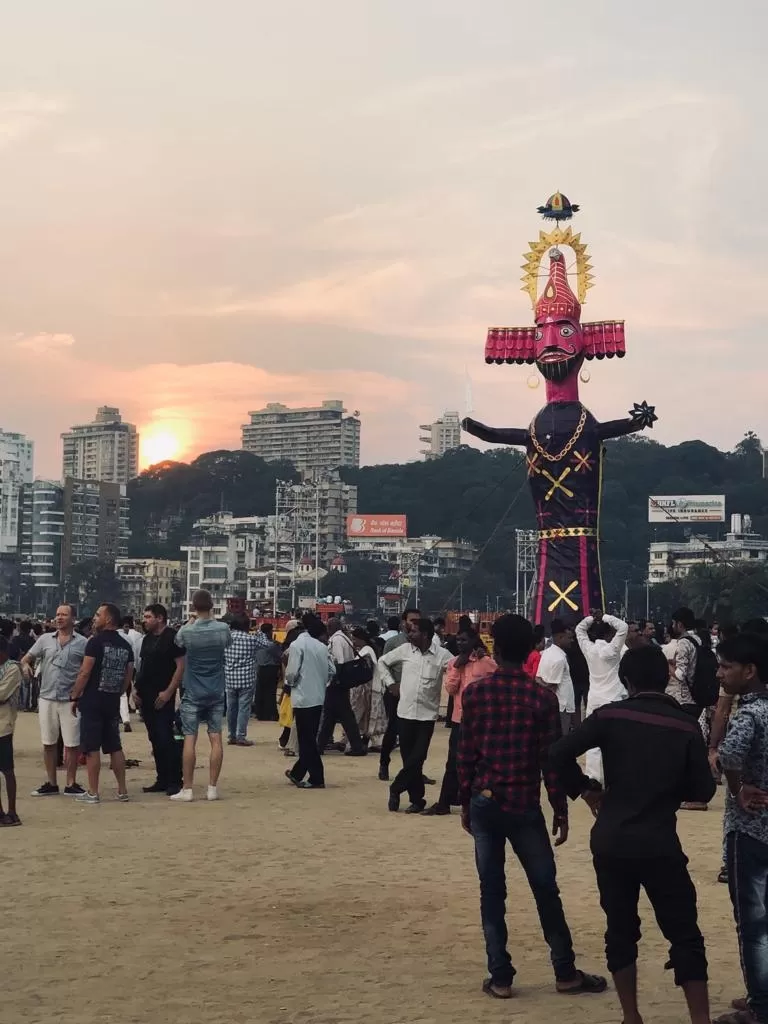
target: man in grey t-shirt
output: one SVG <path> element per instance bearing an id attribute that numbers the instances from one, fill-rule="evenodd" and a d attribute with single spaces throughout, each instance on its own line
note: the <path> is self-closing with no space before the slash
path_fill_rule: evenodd
<path id="1" fill-rule="evenodd" d="M 169 798 L 178 802 L 190 802 L 193 798 L 193 779 L 198 731 L 201 724 L 206 722 L 211 748 L 207 800 L 218 800 L 217 784 L 223 761 L 222 728 L 225 702 L 225 679 L 224 652 L 232 641 L 230 628 L 226 623 L 215 620 L 212 613 L 213 601 L 209 591 L 201 590 L 193 593 L 192 606 L 197 619 L 182 626 L 176 635 L 176 643 L 186 650 L 186 657 L 180 713 L 184 737 L 183 758 L 183 785 L 181 790 Z"/>
<path id="2" fill-rule="evenodd" d="M 31 679 L 35 663 L 41 661 L 41 680 L 38 711 L 47 780 L 33 792 L 33 796 L 58 795 L 60 791 L 57 781 L 58 742 L 60 735 L 63 742 L 66 773 L 65 795 L 74 796 L 80 795 L 85 791 L 76 781 L 77 764 L 80 744 L 80 714 L 73 714 L 70 702 L 70 695 L 81 667 L 87 642 L 85 638 L 74 631 L 74 614 L 70 605 L 60 605 L 55 615 L 56 633 L 43 633 L 21 660 L 21 670 L 26 679 Z"/>

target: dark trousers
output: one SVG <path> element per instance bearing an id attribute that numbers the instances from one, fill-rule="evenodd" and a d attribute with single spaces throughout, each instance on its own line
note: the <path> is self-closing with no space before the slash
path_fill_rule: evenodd
<path id="1" fill-rule="evenodd" d="M 589 679 L 573 683 L 574 691 L 574 704 L 575 708 L 574 719 L 574 724 L 577 725 L 581 723 L 589 692 Z"/>
<path id="2" fill-rule="evenodd" d="M 768 845 L 744 833 L 731 831 L 726 838 L 726 853 L 730 892 L 736 921 L 740 955 L 750 1010 L 760 1024 L 768 1023 Z"/>
<path id="3" fill-rule="evenodd" d="M 361 752 L 364 748 L 356 719 L 351 707 L 349 691 L 336 683 L 330 685 L 327 690 L 317 742 L 322 753 L 331 741 L 335 727 L 339 723 L 343 728 L 352 751 Z"/>
<path id="4" fill-rule="evenodd" d="M 636 963 L 641 935 L 638 907 L 640 888 L 644 888 L 653 909 L 659 927 L 670 946 L 670 957 L 676 984 L 707 980 L 707 964 L 704 941 L 697 922 L 696 891 L 687 869 L 687 859 L 681 852 L 678 856 L 643 858 L 625 858 L 595 854 L 594 860 L 601 905 L 606 916 L 605 946 L 608 969 L 613 974 Z"/>
<path id="5" fill-rule="evenodd" d="M 472 797 L 470 811 L 477 869 L 480 881 L 480 904 L 482 925 L 485 938 L 489 975 L 496 986 L 511 986 L 515 973 L 507 947 L 508 935 L 505 917 L 506 895 L 505 854 L 507 839 L 526 874 L 535 901 L 544 937 L 549 946 L 556 979 L 560 981 L 573 980 L 575 973 L 575 959 L 571 935 L 565 918 L 556 878 L 555 860 L 543 814 L 540 809 L 515 814 L 503 811 L 493 799 L 478 794 Z"/>
<path id="6" fill-rule="evenodd" d="M 398 726 L 399 720 L 397 714 L 399 699 L 387 690 L 383 696 L 385 710 L 388 718 L 388 722 L 381 746 L 380 763 L 381 767 L 387 769 L 390 763 L 392 754 L 398 739 Z"/>
<path id="7" fill-rule="evenodd" d="M 324 769 L 318 742 L 318 733 L 323 710 L 322 706 L 306 708 L 293 708 L 298 742 L 298 758 L 291 770 L 292 777 L 300 783 L 307 774 L 312 785 L 324 785 Z"/>
<path id="8" fill-rule="evenodd" d="M 154 696 L 148 695 L 142 702 L 143 719 L 147 730 L 148 738 L 151 744 L 156 767 L 157 783 L 167 788 L 180 787 L 182 783 L 182 744 L 176 741 L 174 734 L 174 701 L 170 701 L 159 709 L 154 709 Z"/>
<path id="9" fill-rule="evenodd" d="M 459 783 L 457 771 L 457 753 L 461 724 L 452 722 L 449 739 L 447 759 L 439 797 L 438 804 L 441 808 L 448 809 L 452 806 L 458 805 L 459 801 L 458 795 L 459 789 Z"/>
<path id="10" fill-rule="evenodd" d="M 424 803 L 425 785 L 423 775 L 423 768 L 428 752 L 435 725 L 435 721 L 421 721 L 399 718 L 398 727 L 400 742 L 400 748 L 403 764 L 402 768 L 393 781 L 390 788 L 391 792 L 398 795 L 407 792 L 412 804 L 419 805 Z"/>
<path id="11" fill-rule="evenodd" d="M 258 667 L 257 679 L 254 702 L 254 712 L 257 719 L 261 721 L 278 721 L 278 715 L 276 694 L 279 677 L 279 666 L 272 665 Z"/>

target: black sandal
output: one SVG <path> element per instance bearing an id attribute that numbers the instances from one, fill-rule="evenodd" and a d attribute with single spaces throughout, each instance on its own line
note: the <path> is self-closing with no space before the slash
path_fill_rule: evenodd
<path id="1" fill-rule="evenodd" d="M 512 998 L 511 985 L 510 988 L 510 993 L 507 995 L 503 995 L 495 991 L 492 986 L 494 984 L 491 978 L 486 978 L 483 982 L 482 991 L 489 996 L 496 999 L 507 1000 Z"/>
<path id="2" fill-rule="evenodd" d="M 596 994 L 605 992 L 608 986 L 607 981 L 604 977 L 587 973 L 580 970 L 576 972 L 579 980 L 579 985 L 575 986 L 561 988 L 557 982 L 556 987 L 556 991 L 560 994 Z"/>

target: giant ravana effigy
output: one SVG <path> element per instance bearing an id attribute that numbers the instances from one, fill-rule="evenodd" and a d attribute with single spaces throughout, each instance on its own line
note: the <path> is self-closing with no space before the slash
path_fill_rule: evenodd
<path id="1" fill-rule="evenodd" d="M 547 404 L 537 413 L 528 428 L 493 428 L 467 418 L 463 429 L 485 441 L 525 447 L 528 476 L 538 523 L 537 581 L 533 609 L 534 622 L 548 625 L 554 617 L 573 620 L 604 606 L 600 564 L 600 507 L 604 441 L 652 427 L 657 418 L 653 405 L 636 403 L 627 418 L 600 423 L 579 400 L 578 381 L 590 379 L 583 362 L 625 356 L 624 322 L 620 321 L 581 322 L 581 306 L 593 281 L 586 246 L 569 226 L 561 227 L 579 208 L 558 192 L 538 212 L 557 225 L 530 244 L 525 257 L 523 282 L 534 307 L 535 327 L 488 329 L 485 354 L 487 363 L 535 364 L 546 384 Z M 575 256 L 576 295 L 571 289 L 562 246 L 567 246 Z M 542 294 L 538 295 L 539 267 L 548 250 L 550 272 Z"/>

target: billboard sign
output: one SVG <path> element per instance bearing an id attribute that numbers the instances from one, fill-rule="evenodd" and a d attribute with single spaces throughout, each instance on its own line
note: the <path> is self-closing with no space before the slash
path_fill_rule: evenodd
<path id="1" fill-rule="evenodd" d="M 407 534 L 407 517 L 403 515 L 390 515 L 384 514 L 362 515 L 357 514 L 347 516 L 347 537 L 352 539 L 357 538 L 405 538 Z"/>
<path id="2" fill-rule="evenodd" d="M 693 523 L 721 523 L 725 521 L 725 495 L 689 495 L 685 496 L 649 496 L 648 522 L 656 524 Z"/>

